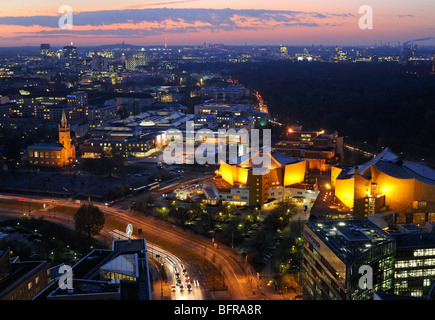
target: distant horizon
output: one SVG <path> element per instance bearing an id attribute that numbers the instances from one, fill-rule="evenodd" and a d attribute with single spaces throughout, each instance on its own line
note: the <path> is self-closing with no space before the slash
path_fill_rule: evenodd
<path id="1" fill-rule="evenodd" d="M 281 44 L 301 46 L 311 45 L 340 46 L 371 46 L 382 41 L 393 43 L 418 40 L 420 44 L 435 45 L 435 5 L 432 0 L 415 0 L 411 3 L 405 0 L 396 0 L 393 6 L 389 0 L 369 0 L 364 4 L 373 10 L 373 28 L 362 28 L 360 24 L 367 11 L 360 11 L 363 6 L 360 0 L 331 0 L 326 3 L 321 0 L 303 1 L 271 0 L 267 2 L 256 0 L 217 0 L 125 0 L 121 3 L 114 0 L 96 1 L 72 0 L 67 3 L 71 14 L 52 0 L 42 0 L 37 3 L 27 0 L 18 3 L 3 0 L 0 15 L 0 47 L 32 46 L 36 46 L 40 43 L 51 43 L 55 46 L 62 46 L 73 41 L 78 46 L 95 46 L 107 43 L 120 43 L 124 40 L 132 45 L 145 46 L 163 45 L 166 39 L 169 46 L 196 45 L 203 43 L 223 43 L 230 45 L 272 46 Z"/>
<path id="2" fill-rule="evenodd" d="M 228 46 L 229 47 L 274 47 L 285 46 L 290 48 L 293 47 L 312 47 L 310 46 L 319 47 L 359 47 L 363 48 L 374 47 L 390 47 L 390 48 L 399 46 L 396 40 L 394 45 L 390 42 L 387 41 L 383 42 L 379 41 L 379 43 L 367 44 L 311 44 L 287 44 L 283 43 L 279 44 L 238 44 L 216 43 L 205 43 L 207 44 Z M 32 48 L 39 49 L 41 44 L 49 44 L 51 48 L 57 47 L 60 48 L 71 45 L 71 43 L 62 45 L 56 44 L 52 44 L 49 42 L 42 42 L 38 46 L 37 44 L 4 46 L 0 46 L 0 49 L 5 48 Z M 78 48 L 95 47 L 108 47 L 113 46 L 122 45 L 122 43 L 113 43 L 90 45 L 91 44 L 82 45 L 78 45 L 73 43 L 72 45 Z M 125 43 L 124 46 L 130 46 L 140 48 L 165 47 L 165 44 L 139 44 Z M 167 48 L 192 47 L 199 47 L 204 45 L 204 41 L 203 43 L 189 44 L 167 45 Z M 435 48 L 435 44 L 431 45 L 428 45 L 417 43 L 418 47 L 429 48 Z M 400 47 L 402 47 L 405 42 L 400 42 Z M 391 45 L 385 45 L 385 43 L 389 44 Z"/>

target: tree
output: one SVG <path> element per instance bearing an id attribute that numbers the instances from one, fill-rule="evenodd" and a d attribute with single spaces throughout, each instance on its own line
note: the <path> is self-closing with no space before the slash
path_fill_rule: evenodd
<path id="1" fill-rule="evenodd" d="M 103 212 L 97 207 L 91 204 L 83 204 L 77 211 L 74 217 L 75 221 L 75 227 L 76 231 L 90 238 L 93 236 L 98 235 L 104 225 L 105 221 L 105 217 Z"/>

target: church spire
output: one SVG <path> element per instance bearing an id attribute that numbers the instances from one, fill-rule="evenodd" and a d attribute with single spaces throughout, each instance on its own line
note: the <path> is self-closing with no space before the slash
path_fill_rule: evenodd
<path id="1" fill-rule="evenodd" d="M 67 120 L 65 112 L 65 111 L 63 108 L 61 122 L 61 127 L 66 128 L 67 126 Z"/>

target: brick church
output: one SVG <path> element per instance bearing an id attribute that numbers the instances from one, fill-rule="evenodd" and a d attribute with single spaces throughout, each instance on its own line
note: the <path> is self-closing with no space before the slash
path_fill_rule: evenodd
<path id="1" fill-rule="evenodd" d="M 60 126 L 59 124 L 59 143 L 39 143 L 28 147 L 25 154 L 25 161 L 28 165 L 33 166 L 56 167 L 62 167 L 70 165 L 75 162 L 76 158 L 75 146 L 71 144 L 70 126 L 68 125 L 66 116 L 63 110 Z"/>

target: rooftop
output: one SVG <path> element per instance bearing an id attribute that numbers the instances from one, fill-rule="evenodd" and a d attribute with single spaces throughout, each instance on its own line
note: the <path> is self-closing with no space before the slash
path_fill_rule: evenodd
<path id="1" fill-rule="evenodd" d="M 63 146 L 63 145 L 59 143 L 39 143 L 31 145 L 26 149 L 30 150 L 41 150 L 56 151 L 60 151 L 65 148 Z"/>
<path id="2" fill-rule="evenodd" d="M 290 164 L 297 163 L 303 161 L 302 159 L 287 156 L 280 153 L 276 152 L 276 150 L 265 146 L 261 150 L 252 152 L 232 160 L 231 159 L 231 164 L 235 164 L 244 167 L 255 167 L 259 166 L 262 167 L 266 164 L 270 164 L 270 169 L 274 169 L 280 167 Z"/>
<path id="3" fill-rule="evenodd" d="M 11 263 L 10 268 L 10 274 L 5 278 L 4 278 L 0 284 L 0 300 L 2 299 L 2 295 L 7 293 L 9 287 L 17 285 L 19 280 L 24 278 L 25 276 L 34 272 L 48 265 L 47 261 L 27 261 L 23 262 L 19 262 Z"/>
<path id="4" fill-rule="evenodd" d="M 435 170 L 422 162 L 413 162 L 404 160 L 402 156 L 399 156 L 392 152 L 389 148 L 385 148 L 382 152 L 372 159 L 363 164 L 355 166 L 336 166 L 343 169 L 338 178 L 348 178 L 353 177 L 355 173 L 355 169 L 358 169 L 358 173 L 362 175 L 367 174 L 372 166 L 382 172 L 393 177 L 400 179 L 415 179 L 424 183 L 435 186 Z"/>
<path id="5" fill-rule="evenodd" d="M 80 279 L 73 281 L 73 287 L 72 291 L 64 290 L 57 288 L 53 291 L 47 296 L 48 299 L 57 298 L 74 294 L 74 298 L 76 301 L 79 297 L 77 296 L 82 296 L 83 299 L 86 299 L 86 296 L 93 295 L 99 295 L 99 299 L 103 295 L 117 294 L 119 296 L 121 292 L 120 282 L 116 281 L 111 282 L 105 281 L 93 281 L 87 280 Z"/>
<path id="6" fill-rule="evenodd" d="M 369 251 L 374 247 L 395 241 L 390 235 L 389 235 L 367 219 L 347 219 L 338 221 L 334 219 L 326 219 L 313 222 L 309 222 L 305 225 L 342 260 L 345 264 L 349 265 L 361 255 Z"/>
<path id="7" fill-rule="evenodd" d="M 419 232 L 417 233 L 396 233 L 391 235 L 396 239 L 396 250 L 401 250 L 411 248 L 435 248 L 435 232 Z"/>

